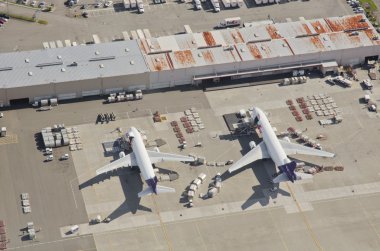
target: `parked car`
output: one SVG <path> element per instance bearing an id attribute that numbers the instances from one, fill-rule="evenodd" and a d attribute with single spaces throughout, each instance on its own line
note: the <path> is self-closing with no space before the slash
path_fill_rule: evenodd
<path id="1" fill-rule="evenodd" d="M 5 24 L 5 21 L 0 20 L 0 24 Z"/>
<path id="2" fill-rule="evenodd" d="M 30 4 L 32 7 L 36 7 L 37 5 L 37 1 L 33 0 Z"/>
<path id="3" fill-rule="evenodd" d="M 98 2 L 95 4 L 95 8 L 101 8 L 103 6 L 102 2 Z"/>
<path id="4" fill-rule="evenodd" d="M 5 22 L 8 22 L 8 19 L 0 17 L 0 21 L 1 20 Z"/>
<path id="5" fill-rule="evenodd" d="M 105 8 L 109 7 L 113 5 L 113 1 L 107 1 L 104 5 Z"/>
<path id="6" fill-rule="evenodd" d="M 65 160 L 69 159 L 69 154 L 65 154 L 61 156 L 60 159 L 61 160 Z"/>
<path id="7" fill-rule="evenodd" d="M 27 5 L 29 1 L 30 0 L 22 0 L 22 4 Z"/>
<path id="8" fill-rule="evenodd" d="M 46 6 L 46 3 L 42 1 L 38 4 L 38 7 L 43 8 Z"/>
<path id="9" fill-rule="evenodd" d="M 3 18 L 8 19 L 8 21 L 10 17 L 8 15 L 4 14 L 0 14 L 0 17 Z"/>
<path id="10" fill-rule="evenodd" d="M 52 161 L 54 159 L 53 155 L 49 155 L 49 157 L 48 155 L 45 161 L 47 161 L 45 162 Z"/>

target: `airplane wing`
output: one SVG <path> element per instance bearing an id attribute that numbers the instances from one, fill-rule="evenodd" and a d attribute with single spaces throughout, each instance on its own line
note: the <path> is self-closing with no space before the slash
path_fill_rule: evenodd
<path id="1" fill-rule="evenodd" d="M 270 156 L 267 151 L 264 141 L 263 141 L 245 155 L 231 166 L 228 170 L 230 173 L 239 169 L 257 160 L 261 159 L 270 158 Z"/>
<path id="2" fill-rule="evenodd" d="M 310 155 L 324 157 L 334 157 L 335 155 L 334 153 L 330 153 L 325 151 L 320 150 L 309 147 L 304 146 L 299 144 L 297 144 L 282 140 L 279 140 L 279 141 L 283 148 L 286 154 L 289 155 L 297 154 Z"/>
<path id="3" fill-rule="evenodd" d="M 122 167 L 133 166 L 137 166 L 134 153 L 133 152 L 129 154 L 112 162 L 101 168 L 96 170 L 96 174 L 98 175 L 100 174 L 109 172 L 117 169 Z"/>
<path id="4" fill-rule="evenodd" d="M 193 157 L 180 155 L 175 154 L 158 152 L 154 151 L 147 150 L 148 155 L 150 159 L 152 164 L 159 162 L 169 161 L 188 162 L 193 162 L 195 161 Z"/>

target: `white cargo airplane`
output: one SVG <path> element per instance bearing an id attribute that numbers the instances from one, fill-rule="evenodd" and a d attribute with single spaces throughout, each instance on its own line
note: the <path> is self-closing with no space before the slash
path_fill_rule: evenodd
<path id="1" fill-rule="evenodd" d="M 258 108 L 254 108 L 251 112 L 251 116 L 260 131 L 262 135 L 263 141 L 251 150 L 228 169 L 230 173 L 235 171 L 257 160 L 271 158 L 279 170 L 278 176 L 273 179 L 273 183 L 277 183 L 285 181 L 289 181 L 293 182 L 296 180 L 307 179 L 312 178 L 312 175 L 304 173 L 296 172 L 294 171 L 297 165 L 296 161 L 292 161 L 286 156 L 289 155 L 298 154 L 311 155 L 325 157 L 334 157 L 335 154 L 323 151 L 293 143 L 288 140 L 279 140 L 275 134 L 266 116 L 262 110 Z"/>
<path id="2" fill-rule="evenodd" d="M 175 189 L 168 187 L 157 185 L 158 181 L 153 169 L 152 163 L 167 161 L 194 162 L 194 158 L 192 157 L 173 154 L 167 153 L 160 153 L 157 148 L 157 151 L 151 151 L 146 149 L 143 140 L 139 131 L 135 128 L 131 127 L 126 134 L 133 152 L 127 155 L 123 152 L 120 153 L 120 158 L 117 160 L 95 171 L 97 175 L 98 175 L 112 171 L 122 167 L 134 166 L 138 166 L 141 172 L 141 175 L 146 182 L 149 187 L 146 189 L 138 193 L 138 197 L 149 195 L 153 193 L 157 194 L 164 193 L 175 192 Z"/>

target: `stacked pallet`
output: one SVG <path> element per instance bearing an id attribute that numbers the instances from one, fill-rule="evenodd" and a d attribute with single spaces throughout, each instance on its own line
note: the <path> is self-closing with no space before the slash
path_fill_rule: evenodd
<path id="1" fill-rule="evenodd" d="M 316 116 L 337 116 L 341 115 L 341 111 L 338 107 L 333 98 L 324 94 L 315 94 L 317 95 L 308 96 L 308 100 L 307 105 L 310 112 L 315 112 Z"/>
<path id="2" fill-rule="evenodd" d="M 173 121 L 170 123 L 177 138 L 180 144 L 183 144 L 185 141 L 185 139 L 180 127 L 179 126 L 177 121 Z"/>

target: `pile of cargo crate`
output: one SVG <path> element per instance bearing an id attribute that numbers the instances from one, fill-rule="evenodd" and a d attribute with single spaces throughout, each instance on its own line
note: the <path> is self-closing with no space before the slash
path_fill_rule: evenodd
<path id="1" fill-rule="evenodd" d="M 296 121 L 300 122 L 303 121 L 303 120 L 300 113 L 297 109 L 297 107 L 296 107 L 291 99 L 290 99 L 286 101 L 286 103 L 288 106 L 293 116 L 295 117 Z"/>
<path id="2" fill-rule="evenodd" d="M 180 119 L 187 133 L 190 133 L 197 132 L 200 130 L 204 129 L 205 127 L 198 113 L 197 111 L 196 113 L 196 108 L 192 108 L 185 111 L 184 112 L 185 116 L 181 117 Z"/>
<path id="3" fill-rule="evenodd" d="M 57 147 L 65 146 L 69 145 L 69 139 L 67 133 L 67 129 L 66 129 L 64 124 L 57 124 L 59 125 L 55 125 L 52 127 L 47 127 L 42 129 L 41 132 L 42 137 L 44 145 L 46 148 Z"/>
<path id="4" fill-rule="evenodd" d="M 186 142 L 183 134 L 180 127 L 179 126 L 177 121 L 173 121 L 170 123 L 177 138 L 180 144 L 184 144 L 182 143 Z"/>

